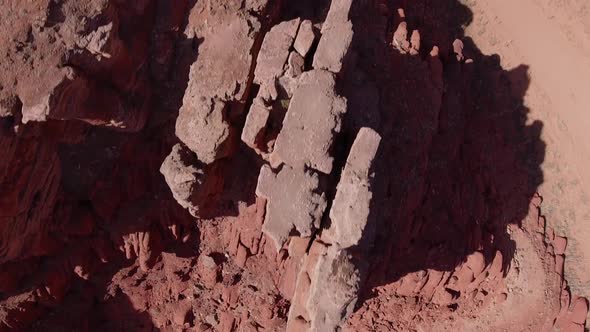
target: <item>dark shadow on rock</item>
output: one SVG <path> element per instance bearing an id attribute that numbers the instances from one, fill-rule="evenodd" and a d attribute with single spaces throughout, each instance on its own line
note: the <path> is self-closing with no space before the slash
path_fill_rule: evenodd
<path id="1" fill-rule="evenodd" d="M 130 262 L 119 260 L 101 268 L 100 272 L 93 275 L 91 281 L 74 281 L 63 302 L 51 309 L 49 314 L 45 315 L 33 324 L 30 331 L 144 331 L 148 332 L 159 331 L 155 328 L 148 311 L 140 312 L 136 310 L 130 300 L 120 289 L 110 286 L 111 279 L 120 269 L 129 268 Z"/>
<path id="2" fill-rule="evenodd" d="M 504 274 L 509 270 L 515 247 L 507 231 L 507 225 L 519 225 L 528 213 L 530 201 L 543 181 L 541 166 L 545 153 L 545 143 L 541 140 L 542 122 L 528 123 L 528 112 L 523 99 L 529 84 L 528 67 L 523 65 L 508 71 L 502 68 L 497 56 L 484 55 L 470 39 L 464 36 L 463 27 L 473 21 L 471 11 L 457 1 L 393 1 L 377 0 L 355 2 L 352 18 L 355 33 L 353 42 L 354 64 L 338 87 L 350 102 L 343 137 L 352 139 L 361 126 L 376 128 L 382 136 L 380 156 L 376 166 L 373 208 L 376 236 L 373 247 L 363 258 L 369 261 L 368 279 L 357 307 L 372 296 L 374 288 L 393 283 L 414 272 L 432 270 L 453 272 L 475 250 L 483 253 L 486 264 L 490 264 L 498 250 L 502 253 Z M 401 54 L 390 45 L 399 20 L 397 8 L 404 8 L 409 32 L 417 28 L 421 35 L 421 49 L 418 55 Z M 453 52 L 452 42 L 456 37 L 464 41 L 464 59 L 459 61 Z M 429 54 L 433 46 L 439 46 L 440 62 Z"/>
<path id="3" fill-rule="evenodd" d="M 70 212 L 81 206 L 92 216 L 93 225 L 90 233 L 73 235 L 54 230 L 63 245 L 63 253 L 37 259 L 33 262 L 38 268 L 28 281 L 21 282 L 15 294 L 31 292 L 45 284 L 43 278 L 47 273 L 57 276 L 59 286 L 64 285 L 64 299 L 44 301 L 48 294 L 42 294 L 38 302 L 31 303 L 32 321 L 22 322 L 22 330 L 69 331 L 157 331 L 150 313 L 137 307 L 131 300 L 112 280 L 123 271 L 129 270 L 129 281 L 144 273 L 133 269 L 135 256 L 140 256 L 141 244 L 131 251 L 131 259 L 125 259 L 125 241 L 138 242 L 133 236 L 144 237 L 144 248 L 148 253 L 143 260 L 148 266 L 163 269 L 160 254 L 164 252 L 176 257 L 198 257 L 199 234 L 193 217 L 176 203 L 159 170 L 161 164 L 178 140 L 175 134 L 175 122 L 189 78 L 190 65 L 196 60 L 199 41 L 185 38 L 183 33 L 188 14 L 197 1 L 174 1 L 160 0 L 155 2 L 157 9 L 150 42 L 149 79 L 154 91 L 150 116 L 144 129 L 137 133 L 124 133 L 97 127 L 87 127 L 83 132 L 84 139 L 75 143 L 61 144 L 57 146 L 62 172 L 62 180 L 55 220 L 58 225 L 67 220 L 75 226 L 83 222 Z M 90 254 L 82 263 L 83 269 L 92 266 L 88 281 L 77 277 L 73 271 L 78 261 L 68 258 L 66 250 L 87 250 L 92 252 L 98 239 L 108 247 L 108 263 L 101 263 L 98 254 Z M 3 300 L 10 294 L 0 294 Z"/>

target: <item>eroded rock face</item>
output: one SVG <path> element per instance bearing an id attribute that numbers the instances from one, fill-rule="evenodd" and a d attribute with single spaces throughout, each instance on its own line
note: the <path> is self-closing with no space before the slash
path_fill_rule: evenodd
<path id="1" fill-rule="evenodd" d="M 55 240 L 49 234 L 49 230 L 42 225 L 51 219 L 60 188 L 61 172 L 60 162 L 55 146 L 49 143 L 38 142 L 33 139 L 19 141 L 3 135 L 0 139 L 3 147 L 3 156 L 0 160 L 0 212 L 0 264 L 32 256 L 48 254 L 58 246 Z"/>
<path id="2" fill-rule="evenodd" d="M 345 251 L 336 249 L 336 247 L 330 247 L 325 254 L 321 255 L 318 259 L 316 265 L 311 281 L 310 289 L 306 307 L 310 315 L 310 331 L 337 331 L 343 324 L 346 318 L 353 312 L 361 285 L 361 278 L 358 263 L 353 261 L 352 257 Z"/>
<path id="3" fill-rule="evenodd" d="M 273 165 L 284 163 L 293 167 L 308 167 L 326 174 L 331 173 L 333 165 L 333 158 L 331 151 L 335 135 L 340 132 L 342 118 L 346 111 L 346 100 L 335 93 L 335 76 L 329 72 L 321 70 L 314 70 L 301 75 L 298 82 L 298 86 L 290 102 L 288 111 L 283 122 L 283 127 L 276 141 L 274 151 L 271 157 Z"/>
<path id="4" fill-rule="evenodd" d="M 57 3 L 46 1 L 35 1 L 24 6 L 18 1 L 8 1 L 2 21 L 13 25 L 12 33 L 4 36 L 2 44 L 9 61 L 3 62 L 3 73 L 0 77 L 0 82 L 4 88 L 0 95 L 4 116 L 22 113 L 22 121 L 46 121 L 50 119 L 78 119 L 95 125 L 106 126 L 125 131 L 138 131 L 144 126 L 149 110 L 150 86 L 145 80 L 147 71 L 142 67 L 148 57 L 147 48 L 151 23 L 147 20 L 153 7 L 152 1 L 140 1 L 133 5 L 123 4 L 114 5 L 102 0 L 64 1 Z M 127 32 L 135 34 L 133 42 L 122 35 L 119 27 L 131 21 L 142 21 Z M 37 50 L 46 55 L 35 60 L 28 54 Z M 25 19 L 23 14 L 35 19 Z M 121 11 L 113 10 L 116 5 Z"/>
<path id="5" fill-rule="evenodd" d="M 261 27 L 259 21 L 247 12 L 247 8 L 241 8 L 241 2 L 233 0 L 228 2 L 217 0 L 207 3 L 197 3 L 189 15 L 189 21 L 185 31 L 186 36 L 198 40 L 198 55 L 190 69 L 188 86 L 185 92 L 181 113 L 187 108 L 191 108 L 194 101 L 203 97 L 210 98 L 217 98 L 223 101 L 242 100 L 247 87 L 252 60 L 252 49 L 256 37 Z M 210 15 L 209 19 L 206 24 L 201 24 L 200 16 Z M 219 10 L 224 6 L 228 10 Z M 262 4 L 266 1 L 258 1 Z"/>

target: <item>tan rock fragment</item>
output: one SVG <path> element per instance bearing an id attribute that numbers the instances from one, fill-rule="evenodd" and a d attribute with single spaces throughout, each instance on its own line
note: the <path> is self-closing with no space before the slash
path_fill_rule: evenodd
<path id="1" fill-rule="evenodd" d="M 210 24 L 196 26 L 190 18 L 186 33 L 188 38 L 195 38 L 204 39 L 198 47 L 198 56 L 190 68 L 189 83 L 184 95 L 182 112 L 186 105 L 190 106 L 194 103 L 193 99 L 198 99 L 203 97 L 220 99 L 225 101 L 234 100 L 243 100 L 247 85 L 252 59 L 251 50 L 254 44 L 254 39 L 260 28 L 260 23 L 255 19 L 241 15 L 237 12 L 226 17 L 211 19 Z M 204 10 L 198 2 L 193 11 Z M 191 29 L 198 30 L 195 34 Z"/>
<path id="2" fill-rule="evenodd" d="M 463 52 L 464 46 L 463 42 L 459 39 L 455 39 L 453 42 L 452 47 L 453 45 L 453 51 L 455 54 L 457 61 L 462 61 L 464 58 Z"/>
<path id="3" fill-rule="evenodd" d="M 343 325 L 344 321 L 351 313 L 356 303 L 361 278 L 359 269 L 355 265 L 348 253 L 333 246 L 328 248 L 318 242 L 314 242 L 309 253 L 304 259 L 298 278 L 296 290 L 288 316 L 287 331 L 294 331 L 298 328 L 305 328 L 297 331 L 336 331 Z"/>

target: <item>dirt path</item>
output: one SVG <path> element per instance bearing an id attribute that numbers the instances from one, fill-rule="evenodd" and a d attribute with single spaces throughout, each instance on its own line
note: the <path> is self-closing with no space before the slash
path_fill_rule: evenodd
<path id="1" fill-rule="evenodd" d="M 531 111 L 529 117 L 543 122 L 542 138 L 546 144 L 546 156 L 543 164 L 544 182 L 539 189 L 545 200 L 543 204 L 548 223 L 569 238 L 568 251 L 567 278 L 573 290 L 581 295 L 590 296 L 590 217 L 590 141 L 587 137 L 590 121 L 590 3 L 578 0 L 521 0 L 517 1 L 505 0 L 485 1 L 467 0 L 466 4 L 472 8 L 474 15 L 472 24 L 467 29 L 467 34 L 486 54 L 499 53 L 503 68 L 512 68 L 522 64 L 529 66 L 530 83 L 525 100 Z"/>

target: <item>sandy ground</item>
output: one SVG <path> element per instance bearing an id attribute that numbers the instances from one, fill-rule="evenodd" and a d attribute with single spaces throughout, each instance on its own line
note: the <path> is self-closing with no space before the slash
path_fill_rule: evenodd
<path id="1" fill-rule="evenodd" d="M 544 180 L 539 190 L 544 199 L 543 210 L 550 225 L 568 238 L 566 277 L 573 291 L 586 297 L 590 296 L 590 199 L 590 141 L 587 137 L 590 121 L 590 2 L 583 0 L 500 0 L 488 1 L 464 0 L 474 13 L 473 21 L 465 31 L 486 54 L 497 53 L 501 58 L 502 66 L 507 69 L 514 68 L 522 64 L 528 66 L 531 82 L 525 97 L 525 103 L 531 110 L 528 119 L 543 121 L 542 138 L 547 145 L 546 156 L 543 164 Z"/>

